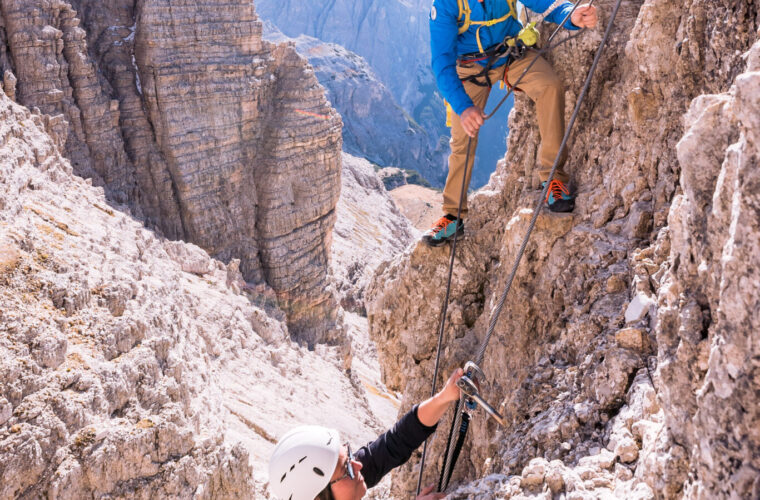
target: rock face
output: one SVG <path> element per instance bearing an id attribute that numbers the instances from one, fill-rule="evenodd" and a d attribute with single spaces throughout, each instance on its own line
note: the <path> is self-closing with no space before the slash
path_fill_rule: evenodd
<path id="1" fill-rule="evenodd" d="M 509 425 L 502 429 L 478 412 L 454 477 L 454 482 L 488 476 L 454 493 L 455 498 L 504 498 L 549 493 L 587 499 L 624 493 L 636 498 L 752 498 L 760 494 L 760 457 L 757 444 L 760 374 L 757 369 L 758 247 L 760 211 L 752 169 L 757 166 L 758 100 L 758 10 L 749 3 L 647 1 L 622 4 L 614 30 L 571 138 L 569 166 L 579 197 L 572 215 L 541 214 L 485 356 L 483 394 L 504 413 Z M 490 182 L 472 201 L 466 237 L 458 248 L 442 363 L 443 371 L 475 357 L 537 201 L 538 183 L 534 173 L 538 136 L 530 102 L 519 94 L 510 121 L 509 154 Z M 404 391 L 404 408 L 428 395 L 434 361 L 438 317 L 444 292 L 449 247 L 431 250 L 418 245 L 380 270 L 367 293 L 371 333 L 378 344 L 386 382 L 392 390 Z M 566 83 L 569 116 L 614 3 L 602 0 L 600 27 L 552 54 L 551 59 Z M 394 492 L 407 496 L 416 483 L 415 460 L 395 477 Z M 446 431 L 434 438 L 426 482 L 432 482 L 442 457 Z"/>
<path id="2" fill-rule="evenodd" d="M 299 54 L 308 59 L 319 81 L 327 91 L 326 97 L 342 117 L 343 125 L 343 149 L 351 155 L 365 158 L 379 165 L 397 165 L 415 169 L 418 165 L 443 162 L 442 151 L 434 154 L 429 147 L 427 133 L 406 114 L 385 86 L 379 81 L 370 67 L 362 57 L 338 45 L 324 42 L 304 35 L 291 39 L 279 32 L 271 22 L 265 22 L 265 39 L 276 43 L 293 42 Z"/>
<path id="3" fill-rule="evenodd" d="M 757 497 L 760 493 L 760 436 L 757 430 L 760 419 L 760 367 L 757 362 L 760 355 L 759 319 L 756 314 L 760 305 L 760 205 L 757 194 L 760 186 L 756 176 L 760 147 L 760 42 L 747 53 L 747 71 L 737 76 L 730 91 L 719 95 L 703 95 L 693 101 L 684 119 L 687 129 L 676 149 L 682 169 L 680 179 L 681 192 L 674 199 L 668 218 L 669 240 L 663 244 L 670 249 L 668 273 L 663 278 L 657 294 L 658 311 L 655 329 L 658 346 L 659 372 L 667 426 L 672 430 L 674 440 L 689 450 L 689 468 L 696 471 L 696 479 L 687 483 L 686 494 L 696 497 Z"/>
<path id="4" fill-rule="evenodd" d="M 69 125 L 64 148 L 77 173 L 103 186 L 114 201 L 128 204 L 169 237 L 194 242 L 222 260 L 240 259 L 240 268 L 247 281 L 275 291 L 279 303 L 287 313 L 291 332 L 305 342 L 341 342 L 334 297 L 328 285 L 329 242 L 340 185 L 341 119 L 329 106 L 313 73 L 291 47 L 279 47 L 261 40 L 261 27 L 250 2 L 193 2 L 166 0 L 92 2 L 88 0 L 31 1 L 2 0 L 4 49 L 0 57 L 3 70 L 16 80 L 15 99 Z"/>
<path id="5" fill-rule="evenodd" d="M 78 176 L 56 146 L 71 136 L 55 121 L 21 107 L 0 92 L 0 259 L 0 478 L 0 499 L 29 498 L 266 498 L 266 463 L 277 438 L 293 426 L 308 422 L 336 427 L 351 442 L 367 441 L 380 430 L 357 381 L 344 376 L 341 348 L 320 346 L 313 352 L 290 341 L 284 313 L 272 305 L 265 311 L 250 300 L 258 291 L 243 280 L 236 259 L 226 266 L 196 246 L 159 237 L 134 218 L 111 207 L 103 192 Z"/>
<path id="6" fill-rule="evenodd" d="M 389 258 L 403 251 L 418 235 L 407 218 L 401 214 L 369 162 L 344 153 L 343 158 L 342 188 L 341 195 L 337 208 L 337 220 L 334 231 L 331 267 L 342 306 L 348 311 L 364 312 L 364 292 L 377 266 Z"/>

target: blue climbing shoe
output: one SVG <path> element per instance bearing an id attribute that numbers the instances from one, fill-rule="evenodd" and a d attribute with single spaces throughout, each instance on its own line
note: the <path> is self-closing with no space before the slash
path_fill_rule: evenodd
<path id="1" fill-rule="evenodd" d="M 554 179 L 550 182 L 545 201 L 550 211 L 555 212 L 571 212 L 574 210 L 575 202 L 575 198 L 570 192 L 566 184 L 558 180 Z M 546 186 L 546 182 L 542 182 L 542 188 Z"/>
<path id="2" fill-rule="evenodd" d="M 431 228 L 423 234 L 422 241 L 427 245 L 433 247 L 437 247 L 442 245 L 454 237 L 456 234 L 460 236 L 464 234 L 464 220 L 457 221 L 456 217 L 449 215 L 445 215 L 437 220 Z"/>

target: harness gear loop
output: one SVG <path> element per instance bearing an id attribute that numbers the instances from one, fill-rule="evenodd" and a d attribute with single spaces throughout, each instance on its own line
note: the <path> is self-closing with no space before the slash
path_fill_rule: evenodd
<path id="1" fill-rule="evenodd" d="M 505 68 L 508 68 L 511 63 L 523 57 L 527 48 L 521 45 L 509 47 L 503 42 L 490 48 L 485 52 L 485 56 L 480 56 L 476 53 L 463 55 L 458 59 L 458 63 L 470 63 L 480 61 L 489 58 L 486 64 L 479 73 L 460 78 L 461 81 L 468 81 L 476 85 L 490 88 L 494 85 L 490 77 L 490 72 L 495 62 L 499 59 L 506 58 Z M 479 79 L 485 78 L 484 83 Z"/>

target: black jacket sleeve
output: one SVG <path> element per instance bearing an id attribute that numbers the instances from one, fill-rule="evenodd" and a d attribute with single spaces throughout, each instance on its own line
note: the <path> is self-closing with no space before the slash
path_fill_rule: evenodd
<path id="1" fill-rule="evenodd" d="M 355 457 L 362 465 L 361 473 L 368 488 L 372 487 L 380 481 L 382 477 L 393 469 L 405 463 L 411 455 L 435 430 L 437 426 L 429 427 L 422 424 L 417 415 L 417 404 L 407 413 L 390 429 L 373 441 L 362 447 L 355 453 Z"/>

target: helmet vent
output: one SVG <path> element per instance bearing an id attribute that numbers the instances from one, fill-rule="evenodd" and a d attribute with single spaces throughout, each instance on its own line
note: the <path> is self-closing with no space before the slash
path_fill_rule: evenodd
<path id="1" fill-rule="evenodd" d="M 308 456 L 305 456 L 299 460 L 298 463 L 300 463 L 304 461 L 307 457 Z"/>
<path id="2" fill-rule="evenodd" d="M 287 473 L 284 473 L 281 478 L 280 482 L 282 483 L 286 477 Z"/>
<path id="3" fill-rule="evenodd" d="M 327 441 L 326 445 L 330 445 L 332 441 L 332 437 L 331 435 L 328 441 Z"/>
<path id="4" fill-rule="evenodd" d="M 314 467 L 313 470 L 317 475 L 324 477 L 325 474 L 324 473 L 322 470 L 316 467 Z"/>

